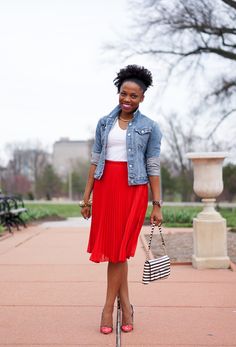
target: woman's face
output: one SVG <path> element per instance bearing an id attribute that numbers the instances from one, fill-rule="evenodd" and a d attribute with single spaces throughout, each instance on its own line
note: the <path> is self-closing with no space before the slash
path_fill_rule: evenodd
<path id="1" fill-rule="evenodd" d="M 121 108 L 122 112 L 122 113 L 131 114 L 138 108 L 139 104 L 143 101 L 144 97 L 144 95 L 143 91 L 139 85 L 132 81 L 127 81 L 122 84 L 122 85 L 120 89 L 119 98 L 119 104 Z"/>

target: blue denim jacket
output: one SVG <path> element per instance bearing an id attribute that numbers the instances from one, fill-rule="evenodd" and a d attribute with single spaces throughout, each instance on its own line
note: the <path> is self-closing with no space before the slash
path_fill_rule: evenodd
<path id="1" fill-rule="evenodd" d="M 133 119 L 129 122 L 126 135 L 127 160 L 128 172 L 128 185 L 135 185 L 144 184 L 148 183 L 148 176 L 160 176 L 160 149 L 162 134 L 157 123 L 149 118 L 141 114 L 140 110 L 136 110 Z M 91 163 L 97 165 L 94 176 L 94 178 L 99 179 L 102 177 L 104 169 L 108 135 L 112 127 L 118 116 L 120 109 L 119 104 L 110 114 L 100 119 L 97 125 L 94 146 L 93 144 Z"/>

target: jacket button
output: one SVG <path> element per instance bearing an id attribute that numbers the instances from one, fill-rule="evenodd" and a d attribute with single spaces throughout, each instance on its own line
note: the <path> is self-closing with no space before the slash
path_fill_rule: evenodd
<path id="1" fill-rule="evenodd" d="M 128 150 L 130 153 L 131 149 L 131 148 L 129 148 Z"/>
<path id="2" fill-rule="evenodd" d="M 134 165 L 130 164 L 129 167 L 132 167 Z"/>
<path id="3" fill-rule="evenodd" d="M 129 136 L 132 134 L 128 133 L 128 137 Z"/>

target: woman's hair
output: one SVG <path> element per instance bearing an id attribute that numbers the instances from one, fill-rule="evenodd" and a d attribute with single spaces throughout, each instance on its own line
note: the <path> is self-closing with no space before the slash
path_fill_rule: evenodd
<path id="1" fill-rule="evenodd" d="M 136 83 L 142 88 L 143 92 L 145 92 L 152 84 L 152 75 L 150 71 L 142 66 L 134 65 L 129 65 L 124 68 L 123 68 L 118 72 L 116 77 L 113 81 L 118 90 L 119 93 L 120 91 L 121 85 L 126 81 L 132 81 Z"/>

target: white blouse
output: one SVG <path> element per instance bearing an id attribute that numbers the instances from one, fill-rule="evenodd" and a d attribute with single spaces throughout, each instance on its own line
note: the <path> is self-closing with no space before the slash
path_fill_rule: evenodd
<path id="1" fill-rule="evenodd" d="M 126 135 L 127 129 L 124 130 L 120 128 L 118 120 L 117 120 L 114 125 L 112 129 L 110 131 L 108 135 L 108 139 L 106 151 L 106 160 L 127 162 L 126 140 Z"/>

